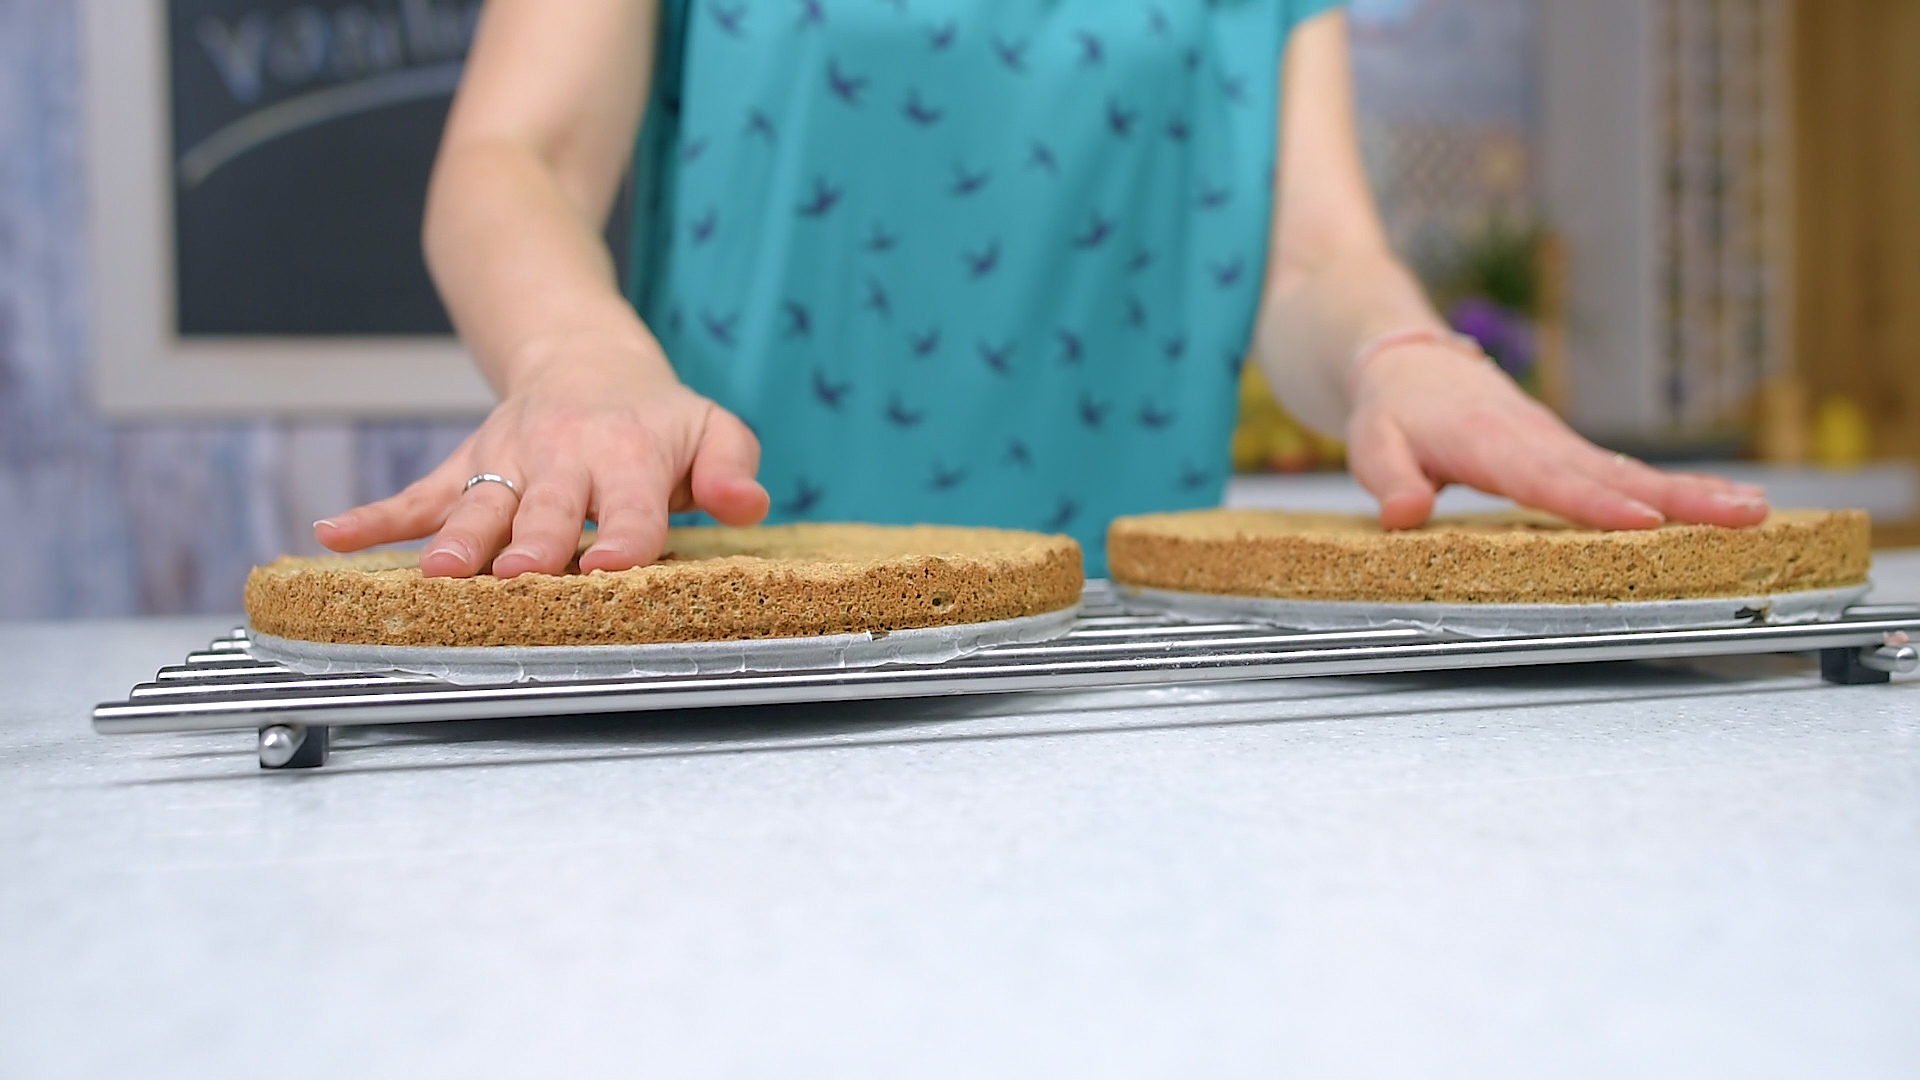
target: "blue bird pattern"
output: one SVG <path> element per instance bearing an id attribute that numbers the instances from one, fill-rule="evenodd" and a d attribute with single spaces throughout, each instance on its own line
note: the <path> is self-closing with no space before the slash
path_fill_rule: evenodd
<path id="1" fill-rule="evenodd" d="M 813 182 L 812 196 L 798 207 L 798 212 L 802 217 L 821 218 L 831 213 L 842 197 L 842 190 L 834 187 L 821 178 L 816 178 Z"/>
<path id="2" fill-rule="evenodd" d="M 902 110 L 911 123 L 921 127 L 930 127 L 940 121 L 944 115 L 943 110 L 931 107 L 922 101 L 917 90 L 911 90 Z"/>
<path id="3" fill-rule="evenodd" d="M 702 244 L 711 239 L 718 225 L 718 212 L 711 209 L 700 219 L 691 224 L 690 231 L 692 242 L 697 245 Z"/>
<path id="4" fill-rule="evenodd" d="M 1056 332 L 1061 348 L 1062 359 L 1065 363 L 1077 365 L 1082 361 L 1084 354 L 1084 343 L 1080 336 L 1066 329 L 1061 329 Z"/>
<path id="5" fill-rule="evenodd" d="M 1067 531 L 1082 541 L 1090 574 L 1104 572 L 1104 528 L 1115 515 L 1215 504 L 1224 484 L 1238 377 L 1256 310 L 1270 217 L 1279 60 L 1292 26 L 1332 4 L 1327 0 L 664 0 L 662 50 L 634 172 L 648 196 L 636 218 L 629 295 L 689 385 L 737 413 L 760 435 L 773 520 L 945 521 Z"/>
<path id="6" fill-rule="evenodd" d="M 1089 224 L 1083 232 L 1072 239 L 1073 247 L 1082 250 L 1090 250 L 1102 246 L 1111 235 L 1117 223 L 1103 217 L 1096 211 L 1092 216 Z"/>
<path id="7" fill-rule="evenodd" d="M 860 97 L 868 82 L 868 78 L 844 74 L 836 61 L 829 61 L 827 72 L 828 85 L 832 93 L 846 104 L 857 108 L 861 104 Z"/>
<path id="8" fill-rule="evenodd" d="M 890 399 L 885 415 L 886 421 L 900 428 L 911 428 L 917 426 L 925 417 L 925 410 L 911 410 L 905 404 L 897 393 Z"/>
<path id="9" fill-rule="evenodd" d="M 912 353 L 916 358 L 924 359 L 933 355 L 939 348 L 941 341 L 941 332 L 936 326 L 922 334 L 909 336 L 909 346 Z"/>
<path id="10" fill-rule="evenodd" d="M 1026 70 L 1026 59 L 1027 41 L 1007 41 L 995 36 L 991 40 L 994 53 L 1004 67 L 1013 72 L 1024 74 Z"/>
<path id="11" fill-rule="evenodd" d="M 961 253 L 967 267 L 969 278 L 977 279 L 991 275 L 998 265 L 1001 252 L 1000 241 L 994 240 L 979 252 L 967 251 Z"/>
<path id="12" fill-rule="evenodd" d="M 865 298 L 862 306 L 884 320 L 892 318 L 892 302 L 888 290 L 878 279 L 870 278 L 866 281 Z"/>
<path id="13" fill-rule="evenodd" d="M 796 518 L 805 518 L 819 504 L 824 495 L 823 490 L 815 486 L 803 477 L 795 480 L 792 487 L 793 495 L 779 503 L 775 508 L 784 516 Z"/>
<path id="14" fill-rule="evenodd" d="M 786 337 L 805 337 L 811 334 L 812 319 L 810 309 L 804 304 L 791 300 L 783 301 L 783 307 L 787 320 Z"/>
<path id="15" fill-rule="evenodd" d="M 841 408 L 842 401 L 852 389 L 851 382 L 832 383 L 823 371 L 816 367 L 813 377 L 813 389 L 815 397 L 824 405 L 830 409 L 837 411 Z"/>
<path id="16" fill-rule="evenodd" d="M 991 178 L 991 172 L 987 170 L 969 170 L 966 166 L 956 164 L 954 171 L 955 177 L 950 191 L 957 197 L 963 197 L 975 195 L 983 189 Z"/>
<path id="17" fill-rule="evenodd" d="M 744 22 L 747 11 L 746 3 L 722 4 L 713 1 L 708 7 L 714 21 L 724 34 L 737 38 L 745 36 Z"/>
<path id="18" fill-rule="evenodd" d="M 1091 65 L 1104 64 L 1105 54 L 1104 42 L 1098 34 L 1084 30 L 1076 31 L 1075 36 L 1081 47 L 1081 59 L 1084 64 Z"/>
<path id="19" fill-rule="evenodd" d="M 870 232 L 868 237 L 863 246 L 866 251 L 873 254 L 883 254 L 892 250 L 899 242 L 898 236 L 887 231 L 884 225 L 876 223 Z"/>
<path id="20" fill-rule="evenodd" d="M 982 342 L 978 347 L 980 356 L 983 362 L 990 370 L 999 375 L 1009 377 L 1013 375 L 1011 361 L 1013 353 L 1017 346 L 1011 343 L 995 346 Z"/>

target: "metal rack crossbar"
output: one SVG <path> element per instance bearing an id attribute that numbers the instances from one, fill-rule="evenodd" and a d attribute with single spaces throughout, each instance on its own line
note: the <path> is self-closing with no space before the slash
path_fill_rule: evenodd
<path id="1" fill-rule="evenodd" d="M 508 717 L 530 718 L 594 713 L 1184 684 L 1314 676 L 1376 674 L 1723 655 L 1819 651 L 1825 679 L 1838 683 L 1879 682 L 1920 665 L 1908 635 L 1920 636 L 1920 606 L 1858 605 L 1833 622 L 1477 639 L 1439 638 L 1413 628 L 1303 633 L 1242 621 L 1194 622 L 1125 607 L 1103 581 L 1088 585 L 1082 613 L 1066 636 L 1039 644 L 996 646 L 940 664 L 781 672 L 746 672 L 461 685 L 423 675 L 399 673 L 305 674 L 251 655 L 244 628 L 132 688 L 126 701 L 100 704 L 93 712 L 95 730 L 109 734 L 256 729 L 264 768 L 299 768 L 324 764 L 333 727 Z"/>

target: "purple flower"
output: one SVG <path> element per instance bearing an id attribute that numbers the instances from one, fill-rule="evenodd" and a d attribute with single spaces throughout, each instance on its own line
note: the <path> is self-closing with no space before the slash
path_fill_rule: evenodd
<path id="1" fill-rule="evenodd" d="M 1532 326 L 1526 318 L 1482 297 L 1469 297 L 1456 303 L 1448 313 L 1450 324 L 1459 332 L 1474 338 L 1509 375 L 1518 378 L 1530 371 L 1537 357 Z"/>

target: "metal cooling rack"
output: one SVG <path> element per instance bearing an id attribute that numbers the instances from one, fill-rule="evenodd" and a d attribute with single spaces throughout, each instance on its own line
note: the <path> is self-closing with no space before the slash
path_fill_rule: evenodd
<path id="1" fill-rule="evenodd" d="M 943 664 L 791 672 L 656 676 L 474 686 L 409 674 L 303 674 L 251 656 L 244 628 L 132 688 L 126 701 L 99 704 L 92 715 L 96 731 L 109 734 L 253 729 L 258 731 L 260 763 L 266 768 L 308 768 L 325 764 L 333 727 L 484 718 L 550 716 L 764 704 L 885 699 L 1339 675 L 1373 674 L 1720 655 L 1819 651 L 1824 679 L 1838 683 L 1886 682 L 1892 672 L 1913 671 L 1920 661 L 1906 635 L 1920 636 L 1920 606 L 1855 606 L 1835 622 L 1465 640 L 1437 638 L 1414 629 L 1303 633 L 1242 621 L 1193 622 L 1124 607 L 1105 581 L 1087 587 L 1082 615 L 1067 636 L 1041 644 L 996 646 Z"/>

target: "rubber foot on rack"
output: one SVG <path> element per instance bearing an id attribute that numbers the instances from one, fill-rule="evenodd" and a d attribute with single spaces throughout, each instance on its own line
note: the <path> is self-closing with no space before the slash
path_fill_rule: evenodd
<path id="1" fill-rule="evenodd" d="M 1822 678 L 1826 682 L 1843 685 L 1851 685 L 1885 683 L 1890 681 L 1890 672 L 1865 665 L 1861 661 L 1861 650 L 1856 647 L 1822 649 L 1820 653 Z"/>

